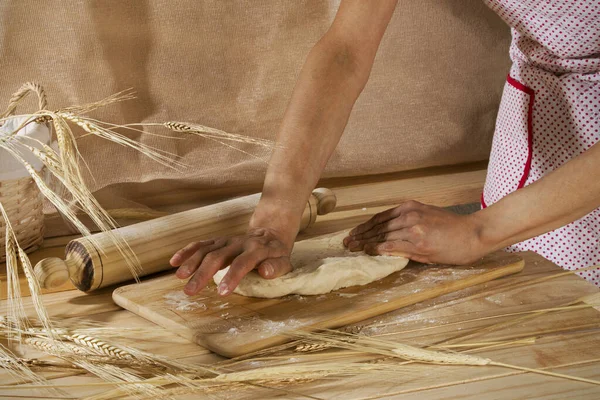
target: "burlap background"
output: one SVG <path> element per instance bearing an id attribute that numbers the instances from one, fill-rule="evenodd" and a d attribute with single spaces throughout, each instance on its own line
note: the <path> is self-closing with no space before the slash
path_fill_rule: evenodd
<path id="1" fill-rule="evenodd" d="M 3 0 L 0 4 L 0 99 L 5 99 L 25 81 L 37 81 L 47 89 L 51 108 L 92 101 L 128 87 L 137 89 L 139 100 L 118 105 L 98 115 L 114 123 L 180 120 L 196 122 L 233 132 L 265 138 L 274 138 L 297 75 L 309 50 L 328 27 L 337 9 L 338 1 L 315 0 L 207 1 L 183 0 L 128 1 L 118 0 L 63 1 Z M 509 29 L 479 0 L 401 1 L 381 46 L 369 84 L 358 101 L 345 134 L 326 171 L 326 177 L 363 175 L 487 159 L 499 99 L 508 67 Z M 144 142 L 175 152 L 191 167 L 182 174 L 160 166 L 127 149 L 91 138 L 81 139 L 80 147 L 96 178 L 90 182 L 108 208 L 141 204 L 156 208 L 176 203 L 197 201 L 216 188 L 260 183 L 264 175 L 265 163 L 228 148 L 195 138 L 169 141 L 151 136 L 132 134 Z"/>

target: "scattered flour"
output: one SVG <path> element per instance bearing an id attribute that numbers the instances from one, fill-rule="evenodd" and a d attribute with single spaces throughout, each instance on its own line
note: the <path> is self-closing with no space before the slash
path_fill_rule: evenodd
<path id="1" fill-rule="evenodd" d="M 233 335 L 238 333 L 240 331 L 235 327 L 230 328 L 227 332 L 227 334 Z"/>
<path id="2" fill-rule="evenodd" d="M 294 319 L 290 319 L 283 321 L 261 320 L 262 324 L 257 327 L 263 335 L 272 336 L 270 335 L 281 333 L 286 331 L 293 330 L 303 325 L 302 322 Z"/>
<path id="3" fill-rule="evenodd" d="M 189 296 L 184 293 L 180 291 L 175 291 L 167 294 L 162 297 L 166 300 L 165 303 L 168 307 L 177 311 L 185 311 L 204 310 L 208 309 L 206 305 L 197 301 L 191 300 Z"/>

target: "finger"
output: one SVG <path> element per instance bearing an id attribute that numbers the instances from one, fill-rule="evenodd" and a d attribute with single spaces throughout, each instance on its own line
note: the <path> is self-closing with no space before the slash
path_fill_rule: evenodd
<path id="1" fill-rule="evenodd" d="M 368 255 L 374 255 L 400 256 L 412 259 L 416 256 L 420 256 L 416 250 L 414 245 L 408 241 L 402 240 L 395 240 L 382 243 L 370 243 L 364 246 L 364 250 Z"/>
<path id="2" fill-rule="evenodd" d="M 176 272 L 176 276 L 180 279 L 185 279 L 191 276 L 197 269 L 206 255 L 211 252 L 221 248 L 226 244 L 223 242 L 217 242 L 209 245 L 205 245 L 198 248 L 195 253 L 194 253 L 183 262 Z"/>
<path id="3" fill-rule="evenodd" d="M 389 233 L 407 228 L 419 222 L 419 213 L 412 211 L 402 214 L 397 217 L 377 225 L 368 231 L 363 233 L 352 236 L 347 246 L 350 247 L 350 242 L 356 242 L 374 239 L 370 241 L 384 241 L 385 237 L 384 235 Z"/>
<path id="4" fill-rule="evenodd" d="M 170 261 L 170 265 L 174 267 L 180 266 L 180 265 L 200 248 L 204 246 L 210 245 L 214 243 L 214 240 L 208 240 L 204 241 L 192 242 L 177 252 L 171 257 Z"/>
<path id="5" fill-rule="evenodd" d="M 291 271 L 292 267 L 288 256 L 283 256 L 285 257 L 271 258 L 264 261 L 257 266 L 257 271 L 263 278 L 268 279 L 272 279 L 283 275 Z"/>
<path id="6" fill-rule="evenodd" d="M 366 245 L 371 244 L 377 244 L 387 242 L 391 242 L 399 240 L 409 240 L 411 236 L 410 232 L 406 229 L 401 229 L 388 232 L 384 232 L 371 237 L 367 239 L 359 240 L 354 240 L 348 243 L 348 249 L 353 252 L 358 251 L 362 251 Z"/>
<path id="7" fill-rule="evenodd" d="M 240 255 L 232 262 L 228 272 L 223 278 L 220 283 L 218 289 L 219 294 L 224 296 L 230 294 L 237 286 L 243 277 L 249 272 L 258 266 L 263 261 L 268 258 L 269 252 L 267 248 L 256 248 L 252 250 L 248 250 Z"/>
<path id="8" fill-rule="evenodd" d="M 217 271 L 228 266 L 241 252 L 241 246 L 236 244 L 234 245 L 228 245 L 217 250 L 211 252 L 206 255 L 192 277 L 188 282 L 184 288 L 184 292 L 189 295 L 194 295 L 204 288 Z"/>
<path id="9" fill-rule="evenodd" d="M 399 206 L 395 208 L 389 209 L 380 213 L 376 214 L 372 217 L 368 221 L 364 223 L 359 225 L 349 232 L 349 236 L 354 236 L 365 232 L 369 230 L 374 226 L 389 220 L 396 217 L 400 215 L 400 211 Z"/>

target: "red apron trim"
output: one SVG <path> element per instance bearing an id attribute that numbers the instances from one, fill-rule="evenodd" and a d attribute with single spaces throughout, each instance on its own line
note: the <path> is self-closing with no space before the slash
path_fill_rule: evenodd
<path id="1" fill-rule="evenodd" d="M 517 190 L 523 187 L 529 175 L 532 161 L 533 145 L 533 121 L 532 121 L 535 96 L 534 90 L 517 81 L 509 75 L 507 77 L 507 83 L 514 87 L 514 88 L 523 92 L 529 95 L 528 113 L 527 118 L 528 149 L 528 153 L 523 173 L 516 190 Z M 482 209 L 487 207 L 484 197 L 484 194 L 482 191 L 481 200 Z"/>
<path id="2" fill-rule="evenodd" d="M 530 170 L 532 161 L 533 139 L 533 123 L 532 119 L 535 94 L 534 90 L 528 87 L 517 81 L 509 75 L 507 77 L 507 82 L 511 85 L 517 89 L 522 91 L 526 93 L 530 96 L 529 100 L 527 121 L 528 139 L 528 154 L 523 173 L 518 185 L 517 190 L 523 187 L 529 175 Z"/>

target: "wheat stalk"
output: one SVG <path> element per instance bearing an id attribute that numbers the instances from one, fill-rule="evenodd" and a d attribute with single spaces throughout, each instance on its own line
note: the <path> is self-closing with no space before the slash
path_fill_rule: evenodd
<path id="1" fill-rule="evenodd" d="M 56 208 L 64 219 L 74 226 L 102 252 L 103 248 L 96 243 L 89 230 L 78 217 L 77 213 L 86 213 L 101 231 L 107 232 L 117 247 L 136 278 L 140 267 L 137 258 L 127 243 L 112 231 L 117 227 L 114 216 L 132 216 L 128 210 L 104 211 L 87 187 L 80 169 L 80 163 L 85 164 L 77 145 L 77 140 L 69 124 L 76 125 L 88 135 L 96 136 L 133 149 L 161 164 L 175 169 L 186 166 L 174 158 L 174 154 L 140 143 L 114 131 L 120 129 L 138 130 L 126 125 L 109 124 L 80 115 L 107 105 L 134 98 L 132 91 L 124 91 L 92 103 L 65 108 L 54 112 L 46 110 L 45 94 L 39 85 L 25 84 L 13 97 L 6 113 L 0 118 L 0 122 L 13 118 L 23 118 L 23 116 L 11 117 L 20 101 L 31 91 L 38 93 L 40 111 L 25 116 L 19 127 L 10 134 L 0 137 L 0 146 L 23 165 L 40 191 Z M 190 365 L 143 352 L 124 346 L 117 346 L 90 334 L 56 327 L 51 324 L 39 294 L 39 286 L 33 275 L 31 264 L 25 253 L 19 246 L 6 212 L 2 209 L 6 227 L 7 270 L 9 314 L 7 318 L 0 317 L 3 335 L 8 338 L 16 336 L 21 338 L 23 343 L 66 361 L 67 365 L 83 369 L 103 379 L 118 385 L 128 381 L 139 381 L 140 374 L 190 373 L 194 376 L 216 376 L 215 372 L 206 367 Z M 19 130 L 31 123 L 50 123 L 57 138 L 58 150 L 34 139 L 16 135 Z M 18 270 L 19 263 L 23 266 L 41 328 L 32 326 L 25 313 L 19 289 Z M 215 141 L 227 140 L 270 146 L 270 141 L 247 138 L 198 125 L 190 126 L 191 132 Z M 48 185 L 36 170 L 23 157 L 22 150 L 27 150 L 42 162 L 48 172 L 61 186 L 65 193 L 59 193 Z M 138 393 L 153 397 L 163 393 L 151 385 L 136 383 L 123 390 L 132 395 Z M 17 372 L 23 369 L 30 372 L 22 361 L 2 363 Z M 151 218 L 159 215 L 137 212 L 136 217 Z M 13 355 L 7 354 L 5 359 L 10 360 Z M 46 364 L 35 364 L 38 368 Z"/>
<path id="2" fill-rule="evenodd" d="M 5 118 L 9 116 L 14 113 L 20 101 L 24 99 L 29 93 L 36 93 L 38 96 L 38 106 L 40 110 L 47 108 L 47 100 L 45 92 L 42 87 L 38 84 L 33 82 L 26 82 L 13 94 L 9 101 L 9 105 L 5 111 L 0 117 Z"/>
<path id="3" fill-rule="evenodd" d="M 148 146 L 131 139 L 112 130 L 109 130 L 95 123 L 91 119 L 76 115 L 70 112 L 58 111 L 56 115 L 76 124 L 89 134 L 106 139 L 113 142 L 133 149 L 141 153 L 162 165 L 171 168 L 184 167 L 184 165 L 174 159 L 174 155 L 165 151 Z"/>
<path id="4" fill-rule="evenodd" d="M 0 202 L 0 212 L 5 224 L 5 242 L 7 254 L 6 264 L 7 270 L 7 276 L 10 277 L 9 290 L 10 306 L 9 316 L 13 316 L 14 321 L 24 321 L 26 316 L 20 297 L 18 275 L 17 258 L 20 262 L 24 273 L 26 277 L 33 305 L 42 325 L 48 332 L 52 332 L 50 320 L 41 298 L 41 289 L 38 281 L 34 277 L 33 267 L 29 259 L 23 249 L 19 246 L 17 238 L 4 206 Z"/>
<path id="5" fill-rule="evenodd" d="M 141 267 L 134 253 L 126 242 L 112 230 L 117 227 L 116 223 L 100 205 L 86 186 L 76 162 L 70 163 L 66 161 L 61 164 L 55 160 L 67 160 L 69 152 L 65 151 L 61 158 L 49 148 L 45 152 L 19 142 L 18 143 L 31 151 L 39 158 L 58 181 L 62 183 L 73 197 L 76 202 L 82 209 L 102 231 L 106 232 L 128 265 L 133 277 L 137 280 Z M 81 234 L 85 236 L 102 252 L 102 246 L 96 243 L 88 228 L 79 219 L 72 207 L 46 184 L 32 166 L 25 161 L 13 143 L 5 143 L 0 145 L 23 164 L 44 196 L 56 207 L 63 216 L 79 230 Z M 58 137 L 70 137 L 62 134 Z"/>
<path id="6" fill-rule="evenodd" d="M 89 103 L 82 105 L 76 105 L 67 107 L 60 110 L 61 111 L 66 112 L 77 115 L 81 114 L 85 114 L 100 108 L 102 108 L 115 103 L 130 100 L 136 99 L 134 88 L 129 88 L 111 95 L 100 100 L 95 102 Z M 41 107 L 40 109 L 44 110 L 47 107 Z"/>
<path id="7" fill-rule="evenodd" d="M 206 138 L 252 144 L 262 146 L 271 149 L 275 144 L 270 140 L 255 138 L 242 135 L 229 133 L 221 130 L 197 124 L 193 124 L 181 122 L 171 121 L 162 124 L 167 128 L 177 132 L 187 133 L 197 135 Z"/>
<path id="8" fill-rule="evenodd" d="M 315 352 L 324 350 L 333 347 L 333 345 L 329 343 L 300 343 L 295 347 L 294 351 L 301 352 Z M 364 327 L 362 326 L 346 326 L 338 330 L 341 332 L 349 333 L 354 335 L 358 335 L 363 331 Z"/>
<path id="9" fill-rule="evenodd" d="M 593 384 L 600 385 L 600 381 L 562 374 L 556 373 L 539 369 L 529 368 L 493 361 L 487 358 L 461 353 L 452 353 L 425 349 L 398 343 L 333 331 L 315 332 L 310 333 L 308 332 L 296 331 L 293 335 L 307 340 L 314 339 L 327 342 L 341 348 L 388 356 L 398 357 L 407 361 L 432 364 L 445 365 L 493 366 L 523 371 L 565 379 Z M 347 340 L 348 335 L 354 338 L 352 340 Z"/>

